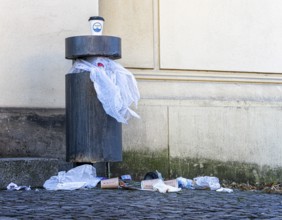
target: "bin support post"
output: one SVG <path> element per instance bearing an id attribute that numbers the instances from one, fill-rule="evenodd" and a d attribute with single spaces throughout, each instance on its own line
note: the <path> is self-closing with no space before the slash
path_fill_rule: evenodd
<path id="1" fill-rule="evenodd" d="M 111 162 L 106 162 L 106 173 L 108 178 L 111 178 L 110 163 Z"/>

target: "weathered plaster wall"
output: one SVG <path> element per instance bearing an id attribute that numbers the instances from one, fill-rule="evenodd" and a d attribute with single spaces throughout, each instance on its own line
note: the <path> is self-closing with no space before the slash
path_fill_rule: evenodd
<path id="1" fill-rule="evenodd" d="M 282 5 L 279 1 L 241 1 L 175 0 L 161 0 L 133 1 L 118 0 L 114 2 L 107 0 L 100 0 L 100 14 L 107 19 L 105 33 L 121 36 L 123 40 L 123 47 L 126 54 L 120 63 L 130 68 L 137 78 L 141 94 L 141 101 L 137 110 L 143 119 L 130 121 L 129 125 L 123 126 L 124 150 L 124 161 L 117 170 L 127 171 L 141 178 L 145 171 L 157 169 L 162 171 L 164 175 L 177 176 L 215 175 L 221 178 L 234 181 L 255 182 L 281 179 L 282 157 L 282 123 L 280 119 L 282 115 L 282 71 L 280 59 L 281 55 L 277 46 L 282 44 L 277 21 L 282 19 L 279 10 Z M 147 57 L 153 57 L 153 65 L 147 65 Z"/>
<path id="2" fill-rule="evenodd" d="M 281 36 L 282 14 L 281 16 L 282 4 L 280 0 L 231 0 L 227 1 L 223 0 L 159 0 L 160 38 L 160 67 L 166 69 L 187 69 L 206 70 L 264 72 L 281 73 L 282 63 L 280 62 L 282 42 Z"/>
<path id="3" fill-rule="evenodd" d="M 71 62 L 64 59 L 65 44 L 64 39 L 69 36 L 90 34 L 90 30 L 88 20 L 90 16 L 98 14 L 98 0 L 85 0 L 82 2 L 74 0 L 62 0 L 58 1 L 52 0 L 15 0 L 11 1 L 7 0 L 1 0 L 0 5 L 0 33 L 1 37 L 0 46 L 0 58 L 1 62 L 0 69 L 0 107 L 29 107 L 52 108 L 64 108 L 64 77 L 66 73 L 71 66 Z"/>
<path id="4" fill-rule="evenodd" d="M 195 177 L 197 175 L 215 175 L 222 179 L 234 181 L 254 182 L 281 180 L 282 172 L 282 132 L 282 79 L 279 47 L 281 43 L 279 26 L 273 20 L 281 20 L 274 6 L 281 7 L 282 3 L 275 0 L 267 1 L 229 1 L 220 1 L 226 8 L 226 13 L 217 13 L 223 6 L 212 1 L 156 0 L 99 0 L 99 12 L 105 19 L 105 34 L 120 36 L 122 40 L 123 58 L 120 62 L 134 73 L 137 79 L 141 95 L 141 100 L 137 111 L 141 116 L 142 120 L 132 119 L 128 125 L 123 126 L 123 163 L 113 164 L 113 175 L 129 173 L 136 178 L 142 178 L 146 172 L 157 169 L 162 172 L 164 177 L 175 176 Z M 98 1 L 89 0 L 85 5 L 74 1 L 31 1 L 4 1 L 0 2 L 1 30 L 2 35 L 0 58 L 5 61 L 0 65 L 0 105 L 1 109 L 0 118 L 2 127 L 0 135 L 1 156 L 34 156 L 55 157 L 63 160 L 65 151 L 64 140 L 64 111 L 51 108 L 64 108 L 64 76 L 72 62 L 64 60 L 64 37 L 89 33 L 87 20 L 89 16 L 97 14 Z M 251 10 L 253 14 L 244 14 L 235 18 L 241 21 L 231 30 L 229 24 L 220 25 L 220 21 L 233 21 L 231 8 L 242 9 L 247 12 Z M 24 19 L 21 26 L 16 25 L 14 18 L 20 15 Z M 265 21 L 257 24 L 254 20 L 263 13 Z M 213 35 L 208 30 L 217 30 L 227 35 Z M 225 38 L 229 34 L 237 34 L 239 38 Z M 256 31 L 258 38 L 249 31 L 248 26 Z M 236 39 L 235 45 L 231 44 L 230 39 Z M 21 35 L 14 31 L 18 26 Z M 216 44 L 206 42 L 211 38 Z M 20 109 L 2 107 L 25 107 Z M 267 27 L 271 27 L 271 31 L 267 32 Z M 185 39 L 193 39 L 187 43 Z M 216 16 L 210 21 L 211 15 Z M 171 32 L 178 33 L 171 36 Z"/>

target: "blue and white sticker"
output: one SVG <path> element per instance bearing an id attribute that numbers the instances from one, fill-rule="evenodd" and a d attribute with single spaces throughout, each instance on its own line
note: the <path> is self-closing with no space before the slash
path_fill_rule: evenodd
<path id="1" fill-rule="evenodd" d="M 98 32 L 96 33 L 101 32 L 102 28 L 102 27 L 101 23 L 97 22 L 95 22 L 92 27 L 93 27 L 94 32 Z"/>

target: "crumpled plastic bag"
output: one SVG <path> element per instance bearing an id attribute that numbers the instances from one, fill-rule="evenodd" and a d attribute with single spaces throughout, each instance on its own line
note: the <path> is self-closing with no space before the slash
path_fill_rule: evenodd
<path id="1" fill-rule="evenodd" d="M 99 100 L 102 104 L 104 109 L 107 114 L 113 117 L 119 122 L 127 124 L 128 120 L 132 117 L 140 118 L 141 117 L 130 108 L 131 104 L 134 103 L 136 107 L 140 98 L 139 89 L 138 91 L 137 83 L 132 73 L 131 73 L 116 62 L 110 59 L 103 57 L 96 57 L 94 58 L 89 58 L 85 60 L 77 59 L 69 72 L 71 73 L 90 72 L 90 77 L 93 82 L 97 96 Z"/>
<path id="2" fill-rule="evenodd" d="M 101 178 L 97 177 L 96 176 L 96 168 L 90 165 L 82 165 L 69 170 L 68 172 L 62 171 L 58 173 L 58 176 L 53 176 L 49 179 L 45 181 L 43 187 L 48 190 L 74 190 L 84 188 L 94 188 L 100 182 Z"/>
<path id="3" fill-rule="evenodd" d="M 30 186 L 19 186 L 16 184 L 12 182 L 9 184 L 8 183 L 7 190 L 11 191 L 15 191 L 16 189 L 16 191 L 23 190 L 27 191 L 31 190 Z"/>
<path id="4" fill-rule="evenodd" d="M 224 188 L 222 187 L 218 189 L 217 188 L 216 192 L 223 192 L 232 193 L 233 191 L 233 189 L 228 188 Z"/>
<path id="5" fill-rule="evenodd" d="M 166 185 L 163 180 L 159 179 L 159 181 L 153 185 L 153 190 L 156 191 L 160 192 L 161 193 L 173 192 L 177 192 L 181 191 L 181 188 L 177 188 L 169 185 Z"/>
<path id="6" fill-rule="evenodd" d="M 195 189 L 194 187 L 194 183 L 193 180 L 184 178 L 182 177 L 178 177 L 177 179 L 178 185 L 180 188 Z"/>
<path id="7" fill-rule="evenodd" d="M 193 179 L 194 183 L 194 188 L 197 189 L 205 189 L 216 190 L 220 188 L 221 188 L 219 181 L 220 180 L 216 177 L 205 176 L 201 176 Z"/>

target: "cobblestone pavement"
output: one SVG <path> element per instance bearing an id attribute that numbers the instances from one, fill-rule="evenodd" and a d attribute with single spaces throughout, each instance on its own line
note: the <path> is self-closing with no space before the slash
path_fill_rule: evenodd
<path id="1" fill-rule="evenodd" d="M 42 189 L 38 191 L 0 191 L 0 219 L 102 219 L 200 219 L 282 219 L 282 195 L 245 191 L 236 191 L 233 193 L 227 193 L 211 191 L 189 190 L 183 190 L 178 193 L 171 193 L 163 194 L 156 192 L 140 191 L 118 190 L 103 190 L 99 189 L 68 191 L 47 191 Z"/>

